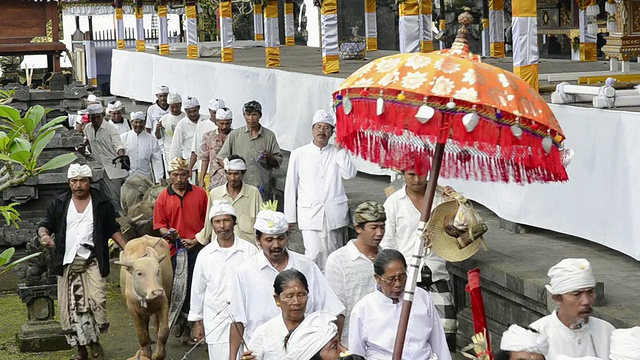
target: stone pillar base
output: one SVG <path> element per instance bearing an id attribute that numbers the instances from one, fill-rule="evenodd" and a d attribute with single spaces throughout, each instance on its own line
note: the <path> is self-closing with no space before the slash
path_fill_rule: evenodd
<path id="1" fill-rule="evenodd" d="M 21 352 L 44 352 L 66 350 L 71 348 L 62 332 L 60 325 L 58 322 L 51 320 L 49 321 L 33 322 L 22 325 L 21 330 L 16 336 L 16 341 Z"/>

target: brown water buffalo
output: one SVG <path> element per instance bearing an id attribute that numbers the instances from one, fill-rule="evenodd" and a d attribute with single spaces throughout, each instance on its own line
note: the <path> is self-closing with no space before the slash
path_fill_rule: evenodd
<path id="1" fill-rule="evenodd" d="M 116 264 L 121 265 L 120 282 L 122 291 L 129 311 L 135 324 L 139 342 L 141 355 L 156 360 L 161 360 L 165 358 L 166 352 L 165 348 L 169 333 L 168 320 L 168 301 L 171 297 L 173 274 L 170 258 L 170 253 L 168 243 L 158 237 L 145 236 L 129 241 Z M 157 344 L 155 350 L 151 355 L 151 341 L 149 333 L 149 323 L 153 315 L 157 324 Z"/>

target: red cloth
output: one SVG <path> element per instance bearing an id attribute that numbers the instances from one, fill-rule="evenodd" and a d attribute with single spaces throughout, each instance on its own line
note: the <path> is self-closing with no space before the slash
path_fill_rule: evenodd
<path id="1" fill-rule="evenodd" d="M 188 184 L 187 189 L 183 197 L 179 196 L 170 186 L 161 192 L 157 199 L 154 209 L 154 229 L 157 230 L 161 228 L 176 229 L 181 239 L 194 239 L 196 234 L 203 229 L 206 214 L 208 198 L 206 191 L 200 187 Z M 175 249 L 172 245 L 171 250 L 171 256 L 175 255 Z"/>
<path id="2" fill-rule="evenodd" d="M 478 267 L 468 271 L 468 283 L 465 289 L 470 295 L 470 300 L 475 334 L 479 333 L 483 333 L 486 335 L 487 345 L 487 352 L 490 358 L 493 359 L 493 355 L 491 350 L 491 346 L 485 311 L 484 308 L 483 299 L 480 284 L 480 270 Z"/>

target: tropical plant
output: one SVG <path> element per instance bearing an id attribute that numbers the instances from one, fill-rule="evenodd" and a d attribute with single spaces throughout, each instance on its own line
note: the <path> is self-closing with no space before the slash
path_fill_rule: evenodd
<path id="1" fill-rule="evenodd" d="M 56 118 L 37 128 L 41 121 L 50 110 L 38 105 L 31 107 L 23 117 L 19 111 L 10 106 L 0 104 L 0 192 L 14 186 L 22 184 L 32 177 L 37 176 L 43 172 L 63 167 L 75 161 L 77 157 L 72 153 L 59 155 L 42 165 L 38 164 L 39 156 L 55 135 L 56 130 L 62 128 L 61 123 L 67 119 L 64 115 Z"/>
<path id="2" fill-rule="evenodd" d="M 66 120 L 65 116 L 55 118 L 38 128 L 39 124 L 50 110 L 38 105 L 31 107 L 23 117 L 19 111 L 10 106 L 0 104 L 0 192 L 8 189 L 13 186 L 20 185 L 43 172 L 63 167 L 75 161 L 77 157 L 72 153 L 59 155 L 38 167 L 38 160 L 42 152 L 51 141 L 58 129 L 62 128 L 61 123 Z M 9 262 L 15 253 L 15 248 L 11 247 L 0 253 L 0 275 L 23 262 L 40 255 L 40 252 L 32 254 L 10 263 Z M 8 225 L 17 227 L 20 220 L 19 212 L 14 208 L 19 203 L 14 203 L 0 207 L 0 213 L 4 218 Z"/>
<path id="3" fill-rule="evenodd" d="M 1 275 L 8 271 L 19 264 L 29 260 L 38 256 L 42 253 L 39 252 L 28 255 L 10 263 L 8 263 L 15 253 L 15 248 L 12 247 L 7 249 L 0 254 L 0 275 Z"/>
<path id="4" fill-rule="evenodd" d="M 4 90 L 0 89 L 0 105 L 8 104 L 12 102 L 15 94 L 15 90 Z"/>

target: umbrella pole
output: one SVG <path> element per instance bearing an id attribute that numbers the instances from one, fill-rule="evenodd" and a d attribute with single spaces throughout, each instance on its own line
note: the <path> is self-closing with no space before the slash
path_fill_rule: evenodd
<path id="1" fill-rule="evenodd" d="M 421 236 L 426 226 L 429 219 L 442 163 L 446 139 L 442 142 L 438 142 L 435 149 L 431 170 L 426 191 L 427 200 L 424 207 L 421 212 L 421 216 L 420 221 L 416 235 L 417 237 L 414 250 L 414 254 L 410 260 L 408 266 L 408 276 L 403 298 L 403 303 L 399 321 L 393 355 L 393 360 L 401 360 L 412 303 L 416 286 L 418 272 L 420 269 L 424 252 L 425 239 Z"/>

